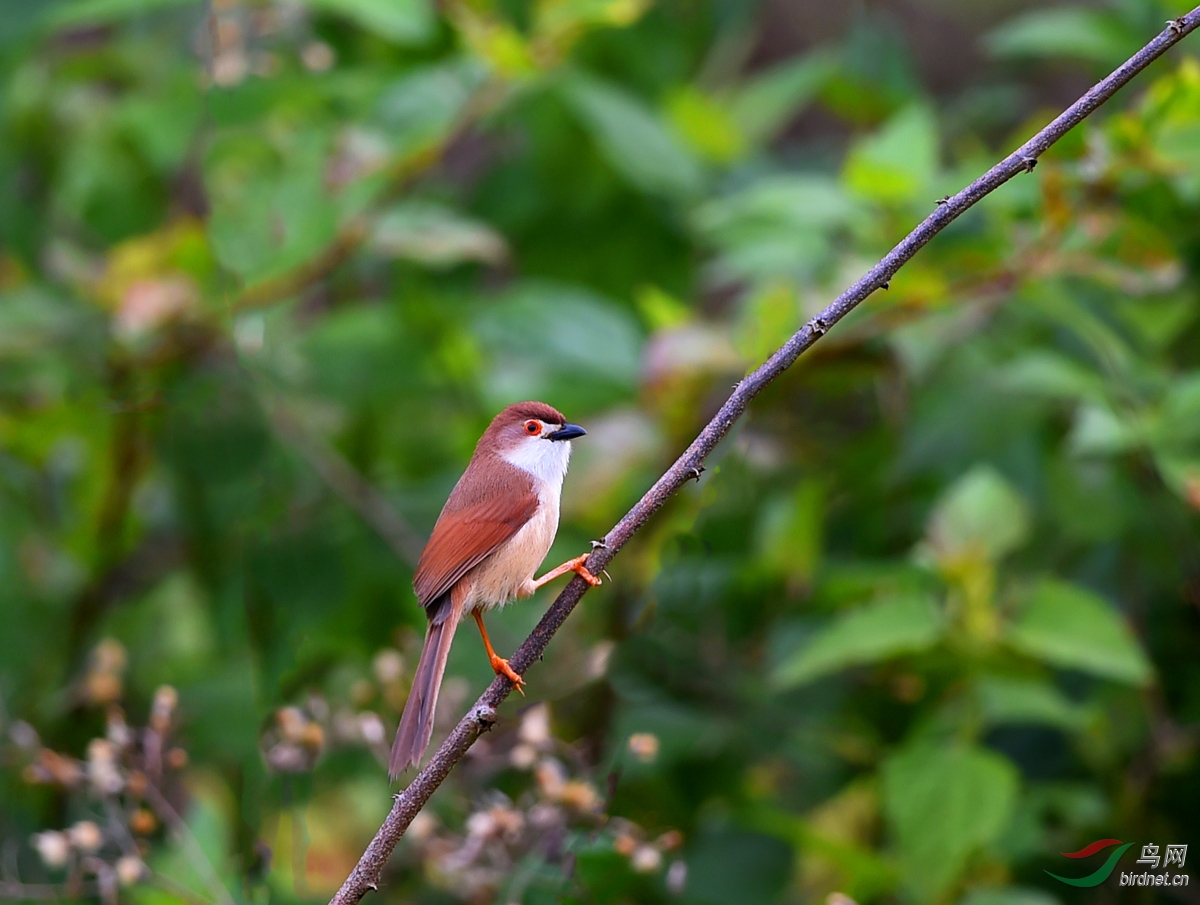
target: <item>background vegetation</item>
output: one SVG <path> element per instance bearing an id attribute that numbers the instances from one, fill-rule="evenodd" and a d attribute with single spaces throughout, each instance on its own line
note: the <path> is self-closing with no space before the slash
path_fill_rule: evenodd
<path id="1" fill-rule="evenodd" d="M 843 5 L 763 0 L 446 0 L 212 0 L 11 0 L 0 28 L 0 893 L 166 902 L 319 901 L 338 886 L 391 803 L 382 759 L 404 700 L 424 624 L 409 587 L 413 557 L 489 417 L 506 401 L 541 397 L 590 428 L 576 449 L 554 561 L 587 550 L 681 449 L 735 382 L 923 216 L 1189 5 L 1156 0 L 1068 8 L 924 1 Z M 1192 41 L 952 228 L 758 400 L 704 476 L 638 537 L 552 645 L 549 656 L 402 842 L 380 901 L 757 903 L 827 901 L 1024 905 L 1156 898 L 1153 891 L 1071 889 L 1043 872 L 1086 873 L 1057 855 L 1107 836 L 1142 844 L 1200 844 L 1200 48 Z M 462 632 L 441 701 L 449 726 L 491 676 L 477 639 Z M 512 650 L 550 599 L 546 594 L 492 618 L 498 648 Z M 1159 898 L 1195 903 L 1197 885 Z"/>

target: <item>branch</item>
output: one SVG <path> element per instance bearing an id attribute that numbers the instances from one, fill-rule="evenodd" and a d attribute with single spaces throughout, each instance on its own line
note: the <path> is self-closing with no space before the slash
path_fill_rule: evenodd
<path id="1" fill-rule="evenodd" d="M 933 212 L 877 264 L 795 334 L 763 364 L 744 379 L 694 441 L 658 481 L 604 538 L 604 545 L 594 551 L 585 565 L 594 573 L 605 567 L 628 541 L 688 479 L 699 479 L 705 458 L 725 436 L 753 398 L 794 363 L 820 337 L 877 289 L 884 288 L 901 266 L 959 216 L 1016 175 L 1033 170 L 1039 156 L 1146 67 L 1200 25 L 1199 6 L 1186 15 L 1167 23 L 1167 28 L 1130 59 L 1095 86 L 1035 136 L 960 192 L 937 203 Z M 508 679 L 498 676 L 405 790 L 396 796 L 392 809 L 349 877 L 332 899 L 330 905 L 354 905 L 378 885 L 387 861 L 409 824 L 476 739 L 495 722 L 496 709 L 513 689 Z M 565 588 L 509 662 L 522 675 L 542 654 L 549 642 L 589 587 L 577 576 Z"/>
<path id="2" fill-rule="evenodd" d="M 25 883 L 9 880 L 0 880 L 0 899 L 10 899 L 20 901 L 52 901 L 59 902 L 76 900 L 84 896 L 93 896 L 99 894 L 99 884 L 95 882 L 86 882 L 74 886 L 68 885 Z"/>

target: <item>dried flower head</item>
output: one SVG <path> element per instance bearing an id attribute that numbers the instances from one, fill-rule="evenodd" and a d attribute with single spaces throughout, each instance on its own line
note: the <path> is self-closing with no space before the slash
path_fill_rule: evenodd
<path id="1" fill-rule="evenodd" d="M 108 739 L 92 739 L 88 746 L 87 767 L 88 779 L 95 793 L 99 795 L 112 795 L 120 791 L 124 785 L 117 760 L 117 749 Z"/>
<path id="2" fill-rule="evenodd" d="M 163 736 L 168 732 L 173 715 L 178 703 L 178 693 L 172 686 L 162 685 L 155 692 L 151 709 L 150 724 L 151 728 Z"/>
<path id="3" fill-rule="evenodd" d="M 404 673 L 404 660 L 401 654 L 393 649 L 387 648 L 378 652 L 373 660 L 372 667 L 376 680 L 382 685 L 389 685 L 400 681 Z"/>
<path id="4" fill-rule="evenodd" d="M 518 734 L 521 742 L 539 748 L 544 746 L 550 741 L 550 717 L 548 705 L 542 703 L 531 707 L 523 714 Z"/>
<path id="5" fill-rule="evenodd" d="M 33 835 L 32 843 L 44 864 L 51 868 L 59 868 L 65 866 L 70 855 L 71 849 L 70 843 L 66 834 L 56 831 L 46 831 Z"/>
<path id="6" fill-rule="evenodd" d="M 84 820 L 76 823 L 68 830 L 67 835 L 72 846 L 80 851 L 90 853 L 98 851 L 104 843 L 104 836 L 96 822 Z"/>
<path id="7" fill-rule="evenodd" d="M 137 856 L 127 855 L 118 860 L 115 869 L 120 886 L 132 886 L 149 874 L 145 864 Z"/>
<path id="8" fill-rule="evenodd" d="M 656 735 L 647 732 L 631 734 L 627 742 L 629 750 L 641 763 L 650 763 L 656 759 L 659 751 L 659 740 Z"/>
<path id="9" fill-rule="evenodd" d="M 641 845 L 636 848 L 630 858 L 630 864 L 634 871 L 640 873 L 650 873 L 658 871 L 662 865 L 662 856 L 658 849 L 649 845 Z"/>

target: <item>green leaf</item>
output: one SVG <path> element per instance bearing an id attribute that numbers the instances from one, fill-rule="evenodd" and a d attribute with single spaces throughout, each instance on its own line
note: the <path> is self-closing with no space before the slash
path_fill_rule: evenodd
<path id="1" fill-rule="evenodd" d="M 821 555 L 823 536 L 823 524 L 826 508 L 824 488 L 815 479 L 800 482 L 792 494 L 771 501 L 764 506 L 760 516 L 757 543 L 762 561 L 777 572 L 805 585 L 811 585 Z"/>
<path id="2" fill-rule="evenodd" d="M 403 45 L 423 44 L 433 36 L 436 22 L 432 7 L 428 0 L 303 0 L 310 7 L 340 15 L 351 20 L 364 29 L 386 40 Z"/>
<path id="3" fill-rule="evenodd" d="M 1200 373 L 1191 373 L 1173 380 L 1163 400 L 1160 424 L 1155 433 L 1156 439 L 1186 443 L 1200 438 Z"/>
<path id="4" fill-rule="evenodd" d="M 978 699 L 985 720 L 990 724 L 1020 723 L 1049 725 L 1071 731 L 1077 731 L 1086 725 L 1088 718 L 1087 710 L 1070 701 L 1049 682 L 1032 679 L 994 677 L 983 677 L 977 688 Z"/>
<path id="5" fill-rule="evenodd" d="M 1153 668 L 1135 637 L 1117 613 L 1104 600 L 1077 586 L 1054 580 L 1047 580 L 1038 586 L 1026 603 L 1022 613 L 1009 628 L 1006 639 L 1013 648 L 1058 667 L 1076 669 L 1129 684 L 1143 686 L 1152 680 Z"/>
<path id="6" fill-rule="evenodd" d="M 1182 455 L 1156 450 L 1154 456 L 1155 465 L 1166 485 L 1194 508 L 1200 507 L 1200 454 Z"/>
<path id="7" fill-rule="evenodd" d="M 759 178 L 740 190 L 709 201 L 699 207 L 694 216 L 696 227 L 715 240 L 724 243 L 761 238 L 764 232 L 795 230 L 831 230 L 846 226 L 862 206 L 846 194 L 834 180 L 818 174 L 779 174 Z"/>
<path id="8" fill-rule="evenodd" d="M 386 255 L 417 261 L 430 267 L 443 268 L 470 261 L 496 265 L 507 259 L 507 248 L 503 238 L 487 224 L 465 217 L 447 207 L 419 202 L 405 202 L 394 207 L 383 216 L 374 229 L 371 240 L 372 248 Z"/>
<path id="9" fill-rule="evenodd" d="M 656 114 L 635 97 L 617 86 L 577 74 L 564 82 L 562 90 L 566 99 L 609 163 L 632 184 L 646 192 L 670 195 L 688 195 L 698 190 L 701 180 L 701 171 L 696 161 L 678 142 Z"/>
<path id="10" fill-rule="evenodd" d="M 832 179 L 816 174 L 778 174 L 757 179 L 742 189 L 704 203 L 694 212 L 693 223 L 704 237 L 721 249 L 720 268 L 736 278 L 750 279 L 811 274 L 831 256 L 831 235 L 848 227 L 861 206 Z"/>
<path id="11" fill-rule="evenodd" d="M 998 376 L 999 383 L 1005 390 L 1051 399 L 1072 400 L 1097 398 L 1102 390 L 1102 382 L 1095 372 L 1059 354 L 1043 350 L 1035 350 L 1023 355 L 1002 368 Z"/>
<path id="12" fill-rule="evenodd" d="M 1140 445 L 1144 440 L 1144 433 L 1139 426 L 1119 416 L 1104 403 L 1089 403 L 1078 408 L 1067 442 L 1069 450 L 1078 455 L 1098 454 L 1109 455 L 1126 451 Z"/>
<path id="13" fill-rule="evenodd" d="M 929 193 L 938 169 L 938 139 L 936 119 L 931 108 L 924 104 L 914 104 L 902 110 L 889 119 L 876 134 L 861 141 L 849 153 L 843 172 L 844 183 L 855 193 L 867 199 L 887 203 L 912 201 Z"/>
<path id="14" fill-rule="evenodd" d="M 932 899 L 951 885 L 961 873 L 971 853 L 997 840 L 1011 819 L 1018 789 L 1018 774 L 1014 766 L 1002 756 L 974 746 L 956 745 L 947 747 L 921 744 L 910 747 L 889 759 L 883 767 L 884 810 L 894 835 L 909 884 L 921 898 Z"/>
<path id="15" fill-rule="evenodd" d="M 416 69 L 395 80 L 383 91 L 374 110 L 372 124 L 391 139 L 397 152 L 410 153 L 442 138 L 452 128 L 464 106 L 485 76 L 485 69 L 476 60 L 465 57 Z"/>
<path id="16" fill-rule="evenodd" d="M 882 599 L 845 614 L 820 631 L 797 652 L 783 662 L 774 672 L 773 681 L 778 688 L 793 687 L 850 666 L 879 662 L 900 655 L 929 649 L 942 637 L 945 627 L 944 615 L 932 597 L 914 595 Z"/>
<path id="17" fill-rule="evenodd" d="M 639 20 L 650 6 L 649 0 L 543 0 L 536 5 L 534 30 L 537 35 L 558 36 L 576 34 L 598 27 L 626 27 Z"/>
<path id="18" fill-rule="evenodd" d="M 697 154 L 707 160 L 721 164 L 728 163 L 743 155 L 745 148 L 744 136 L 725 108 L 708 95 L 691 86 L 685 86 L 671 95 L 667 108 L 670 120 L 675 130 Z"/>
<path id="19" fill-rule="evenodd" d="M 299 136 L 280 154 L 277 149 L 248 135 L 235 135 L 214 144 L 206 163 L 206 181 L 213 204 L 208 231 L 217 260 L 251 284 L 270 279 L 304 263 L 333 240 L 338 224 L 338 209 L 324 182 L 324 149 L 318 134 Z"/>
<path id="20" fill-rule="evenodd" d="M 584 410 L 628 395 L 637 384 L 641 338 L 635 319 L 627 310 L 598 295 L 572 286 L 531 281 L 516 287 L 504 299 L 490 303 L 475 323 L 477 334 L 487 352 L 488 378 L 483 389 L 494 403 L 524 398 L 562 398 L 572 400 L 572 405 Z M 534 343 L 538 353 L 530 355 L 531 325 L 537 325 Z"/>
<path id="21" fill-rule="evenodd" d="M 1054 59 L 1071 58 L 1108 66 L 1122 62 L 1138 48 L 1140 40 L 1112 14 L 1082 7 L 1062 7 L 1053 9 L 1032 11 L 1003 24 L 986 36 L 985 45 L 993 55 L 1004 58 L 1027 57 Z"/>
<path id="22" fill-rule="evenodd" d="M 47 25 L 52 29 L 108 24 L 170 8 L 195 5 L 194 0 L 78 0 L 72 3 L 60 3 L 53 5 L 45 20 Z"/>
<path id="23" fill-rule="evenodd" d="M 929 523 L 928 540 L 940 559 L 980 553 L 994 562 L 1019 547 L 1028 535 L 1029 515 L 1027 504 L 991 466 L 977 466 L 952 485 L 935 507 Z"/>
<path id="24" fill-rule="evenodd" d="M 976 887 L 959 901 L 959 905 L 1059 905 L 1059 900 L 1054 896 L 1044 891 L 1029 887 L 1005 886 L 1003 887 Z"/>
<path id="25" fill-rule="evenodd" d="M 748 140 L 754 145 L 770 140 L 814 99 L 837 70 L 837 57 L 826 51 L 814 51 L 769 69 L 743 85 L 730 98 L 729 107 L 732 117 Z"/>

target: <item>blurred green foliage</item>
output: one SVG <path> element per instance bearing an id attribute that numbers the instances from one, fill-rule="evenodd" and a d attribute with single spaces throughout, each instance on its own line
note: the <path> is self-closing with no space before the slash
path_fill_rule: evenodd
<path id="1" fill-rule="evenodd" d="M 424 623 L 411 592 L 411 540 L 427 531 L 492 412 L 516 398 L 543 398 L 583 423 L 553 562 L 587 549 L 674 458 L 734 383 L 951 193 L 1048 118 L 1046 79 L 1105 73 L 1184 7 L 1161 0 L 980 15 L 975 76 L 949 93 L 930 90 L 895 18 L 869 7 L 838 41 L 773 57 L 754 53 L 779 6 L 724 0 L 447 0 L 210 0 L 13 0 L 0 19 L 0 672 L 0 834 L 5 882 L 116 879 L 142 905 L 179 900 L 318 901 L 340 883 L 390 804 L 381 756 L 399 714 Z M 1200 845 L 1200 64 L 1193 39 L 1018 178 L 961 218 L 761 397 L 709 466 L 630 546 L 529 675 L 529 698 L 513 701 L 403 841 L 380 897 L 387 901 L 746 903 L 837 901 L 1011 905 L 1085 900 L 1043 873 L 1095 838 Z M 454 648 L 443 702 L 449 725 L 491 675 L 467 631 Z M 163 794 L 186 822 L 185 841 L 137 776 L 169 733 Z M 490 616 L 501 652 L 516 646 L 549 598 Z"/>

